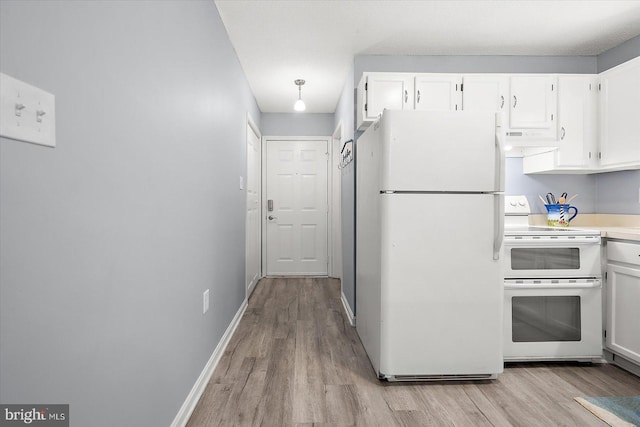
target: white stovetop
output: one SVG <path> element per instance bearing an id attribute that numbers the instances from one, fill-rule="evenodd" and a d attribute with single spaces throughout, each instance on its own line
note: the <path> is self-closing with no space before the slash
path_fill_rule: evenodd
<path id="1" fill-rule="evenodd" d="M 531 211 L 528 199 L 524 196 L 510 196 L 505 196 L 505 236 L 514 236 L 518 235 L 529 236 L 547 236 L 551 235 L 574 236 L 588 236 L 601 234 L 596 230 L 587 230 L 579 228 L 569 227 L 557 227 L 535 226 L 530 225 L 529 220 L 529 215 Z"/>
<path id="2" fill-rule="evenodd" d="M 563 227 L 546 227 L 546 214 L 539 214 L 531 215 L 529 202 L 525 196 L 505 196 L 505 235 L 514 235 L 518 232 L 528 235 L 540 234 L 545 228 L 547 232 L 556 231 L 555 235 L 571 235 L 568 230 L 573 230 L 580 232 L 587 231 L 600 234 L 602 238 L 631 240 L 640 242 L 640 215 L 587 214 L 580 214 L 572 224 L 576 223 L 577 226 Z"/>

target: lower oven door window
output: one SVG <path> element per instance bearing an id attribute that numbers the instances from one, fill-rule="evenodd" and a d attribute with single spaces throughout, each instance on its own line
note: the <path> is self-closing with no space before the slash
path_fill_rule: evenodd
<path id="1" fill-rule="evenodd" d="M 552 342 L 581 341 L 581 305 L 580 296 L 513 296 L 512 301 L 512 342 Z"/>

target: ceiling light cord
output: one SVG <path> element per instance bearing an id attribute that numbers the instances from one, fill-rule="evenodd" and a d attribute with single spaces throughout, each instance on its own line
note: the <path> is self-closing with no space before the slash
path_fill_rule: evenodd
<path id="1" fill-rule="evenodd" d="M 305 110 L 306 106 L 304 102 L 301 98 L 301 86 L 305 84 L 305 80 L 301 79 L 298 79 L 293 82 L 298 86 L 299 91 L 299 95 L 298 100 L 295 102 L 294 106 L 294 110 L 300 112 Z"/>

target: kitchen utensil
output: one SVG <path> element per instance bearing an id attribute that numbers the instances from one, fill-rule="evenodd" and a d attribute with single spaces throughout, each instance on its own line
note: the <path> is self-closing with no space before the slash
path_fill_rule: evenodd
<path id="1" fill-rule="evenodd" d="M 546 199 L 548 202 L 548 204 L 556 204 L 556 200 L 554 195 L 550 192 L 546 194 Z"/>
<path id="2" fill-rule="evenodd" d="M 572 200 L 576 198 L 578 195 L 579 194 L 575 194 L 566 201 L 567 204 L 570 204 Z"/>
<path id="3" fill-rule="evenodd" d="M 541 195 L 538 195 L 538 196 L 545 206 L 547 203 Z"/>
<path id="4" fill-rule="evenodd" d="M 558 203 L 561 204 L 567 203 L 566 202 L 567 193 L 565 192 L 564 191 L 558 199 Z"/>

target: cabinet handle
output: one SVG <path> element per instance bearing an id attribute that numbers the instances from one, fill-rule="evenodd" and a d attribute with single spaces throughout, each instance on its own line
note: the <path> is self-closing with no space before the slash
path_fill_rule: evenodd
<path id="1" fill-rule="evenodd" d="M 565 129 L 563 126 L 561 129 L 561 138 L 559 139 L 564 140 L 566 133 Z"/>
<path id="2" fill-rule="evenodd" d="M 515 108 L 517 104 L 517 98 L 514 94 L 513 99 L 514 99 L 513 108 Z"/>
<path id="3" fill-rule="evenodd" d="M 503 109 L 505 101 L 505 99 L 503 95 L 500 96 L 501 100 L 500 109 Z"/>
<path id="4" fill-rule="evenodd" d="M 419 103 L 421 98 L 421 94 L 419 89 L 417 92 L 417 103 Z"/>
<path id="5" fill-rule="evenodd" d="M 406 89 L 404 92 L 405 94 L 404 103 L 407 103 L 408 101 L 408 92 Z"/>

